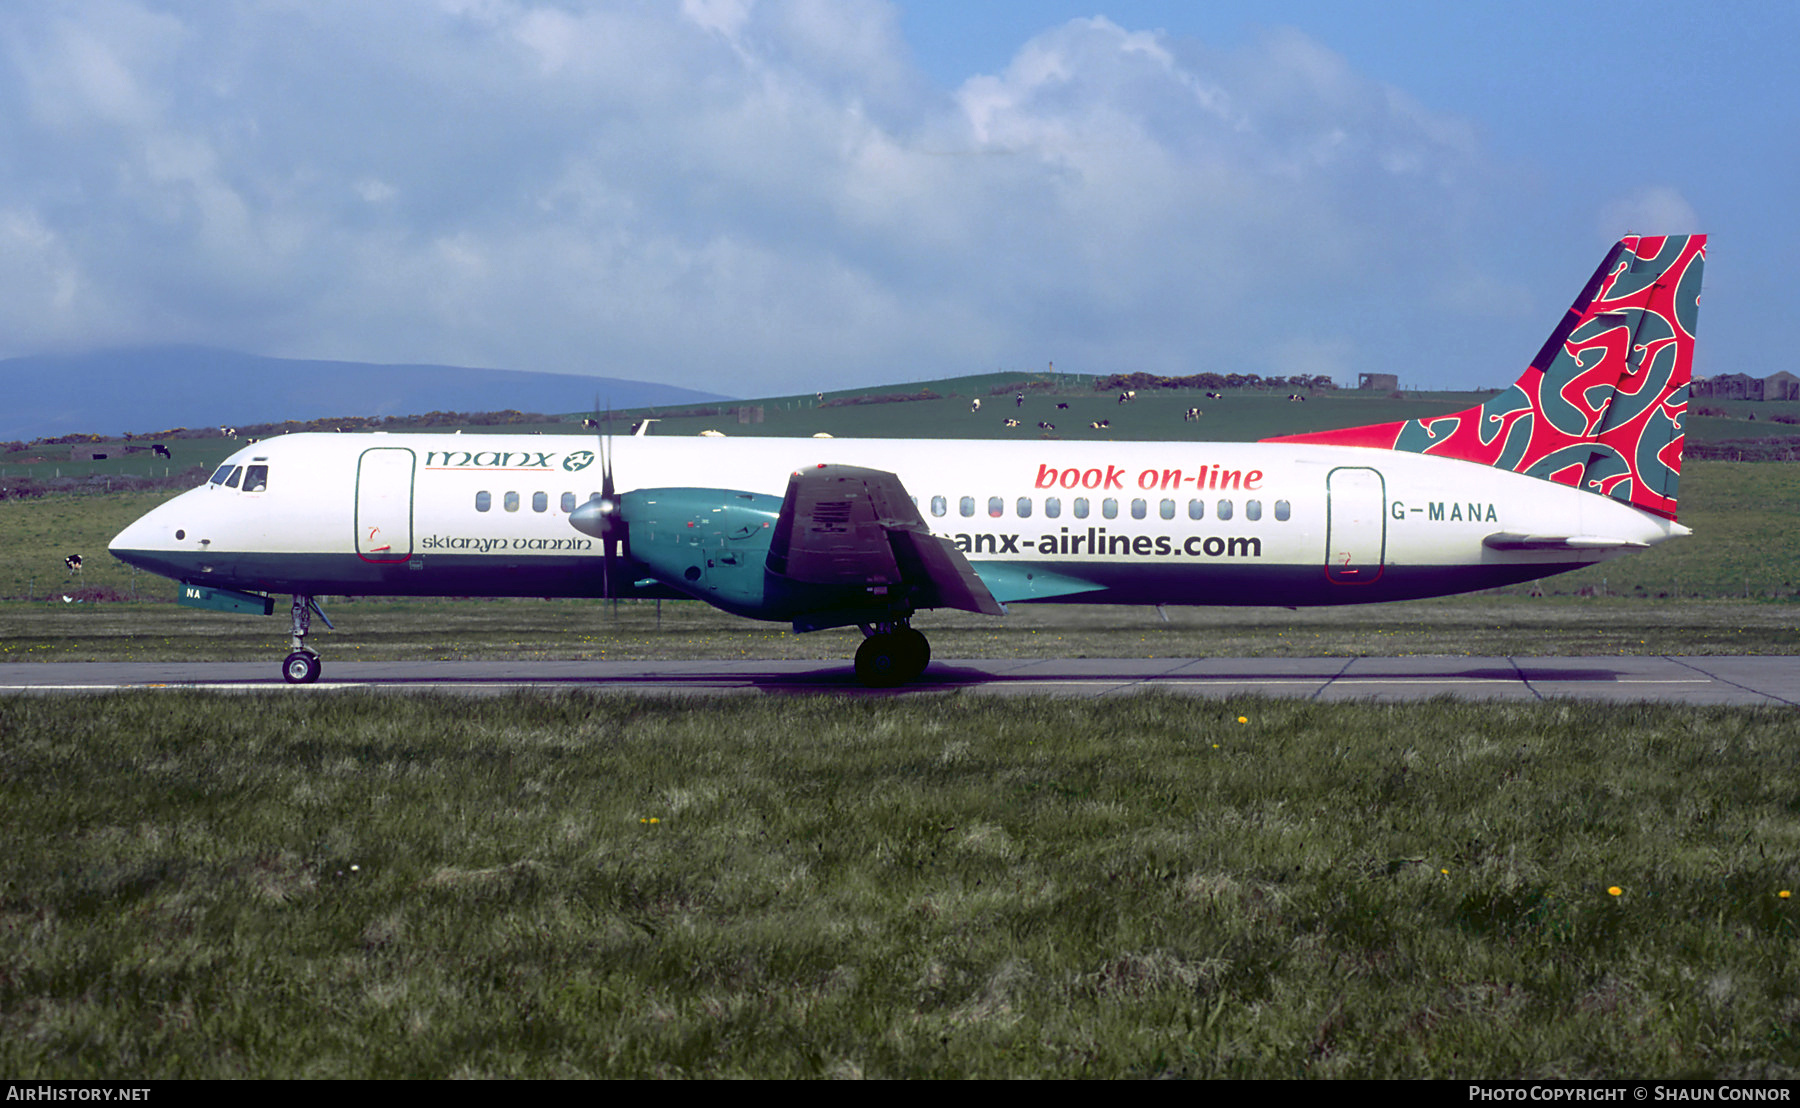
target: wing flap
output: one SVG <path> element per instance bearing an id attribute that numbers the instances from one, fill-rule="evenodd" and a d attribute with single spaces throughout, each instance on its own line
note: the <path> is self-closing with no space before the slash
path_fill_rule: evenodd
<path id="1" fill-rule="evenodd" d="M 949 541 L 932 535 L 897 475 L 888 472 L 844 465 L 822 465 L 793 474 L 773 536 L 767 561 L 769 571 L 808 586 L 846 586 L 897 593 L 912 608 L 946 607 L 995 615 L 1004 612 L 963 554 Z"/>

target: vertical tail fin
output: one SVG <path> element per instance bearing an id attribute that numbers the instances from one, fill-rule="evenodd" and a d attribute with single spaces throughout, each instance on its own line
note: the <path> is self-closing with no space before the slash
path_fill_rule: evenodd
<path id="1" fill-rule="evenodd" d="M 1264 440 L 1378 447 L 1473 461 L 1587 489 L 1675 519 L 1683 436 L 1681 425 L 1687 404 L 1706 236 L 1628 237 L 1614 246 L 1531 364 L 1514 385 L 1480 406 L 1444 416 Z"/>

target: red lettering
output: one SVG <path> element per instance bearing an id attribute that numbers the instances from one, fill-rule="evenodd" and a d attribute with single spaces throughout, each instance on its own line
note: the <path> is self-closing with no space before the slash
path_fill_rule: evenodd
<path id="1" fill-rule="evenodd" d="M 1141 489 L 1147 490 L 1156 488 L 1158 478 L 1158 471 L 1154 469 L 1146 469 L 1139 474 L 1138 479 L 1138 484 Z"/>
<path id="2" fill-rule="evenodd" d="M 1046 464 L 1041 464 L 1037 478 L 1035 488 L 1042 489 L 1054 487 L 1058 476 L 1057 471 Z"/>
<path id="3" fill-rule="evenodd" d="M 1253 490 L 1258 488 L 1264 475 L 1262 470 L 1251 470 L 1245 474 L 1243 487 L 1247 490 Z"/>
<path id="4" fill-rule="evenodd" d="M 1096 488 L 1100 487 L 1102 479 L 1100 469 L 1091 469 L 1084 472 L 1082 476 L 1082 487 L 1087 488 Z"/>
<path id="5" fill-rule="evenodd" d="M 1081 471 L 1077 468 L 1070 468 L 1063 471 L 1059 483 L 1064 489 L 1073 489 L 1081 483 Z"/>
<path id="6" fill-rule="evenodd" d="M 1242 475 L 1241 471 L 1226 470 L 1221 473 L 1216 487 L 1228 489 L 1238 487 Z"/>
<path id="7" fill-rule="evenodd" d="M 1117 467 L 1108 465 L 1104 487 L 1122 489 L 1122 481 L 1125 471 Z"/>
<path id="8" fill-rule="evenodd" d="M 1182 482 L 1182 475 L 1180 470 L 1164 470 L 1161 479 L 1161 488 L 1166 489 L 1172 487 L 1179 488 Z"/>

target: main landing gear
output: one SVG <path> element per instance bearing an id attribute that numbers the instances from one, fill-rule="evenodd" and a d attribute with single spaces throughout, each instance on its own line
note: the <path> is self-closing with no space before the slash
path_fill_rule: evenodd
<path id="1" fill-rule="evenodd" d="M 889 688 L 901 685 L 917 678 L 929 664 L 931 653 L 928 641 L 923 634 L 911 628 L 907 619 L 888 623 L 860 625 L 866 638 L 855 654 L 855 672 L 861 683 L 872 688 Z"/>
<path id="2" fill-rule="evenodd" d="M 312 596 L 295 593 L 291 608 L 292 620 L 291 643 L 293 650 L 282 663 L 282 675 L 289 684 L 307 684 L 317 681 L 322 671 L 322 662 L 318 653 L 306 645 L 304 641 L 310 630 L 312 615 L 316 612 L 330 629 L 332 625 Z"/>

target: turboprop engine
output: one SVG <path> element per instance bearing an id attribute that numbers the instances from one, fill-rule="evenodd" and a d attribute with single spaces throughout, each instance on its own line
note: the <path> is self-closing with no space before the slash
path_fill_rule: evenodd
<path id="1" fill-rule="evenodd" d="M 672 488 L 629 491 L 610 510 L 601 499 L 591 500 L 571 514 L 570 523 L 584 533 L 605 539 L 623 527 L 627 557 L 633 565 L 661 583 L 738 615 L 767 619 L 786 618 L 769 595 L 765 578 L 768 550 L 783 502 L 780 497 L 724 489 Z"/>
<path id="2" fill-rule="evenodd" d="M 967 562 L 949 541 L 933 537 L 893 475 L 843 466 L 822 466 L 793 474 L 785 497 L 734 490 L 698 488 L 641 489 L 615 497 L 596 497 L 570 514 L 573 527 L 606 543 L 606 572 L 610 580 L 619 544 L 632 574 L 645 573 L 657 582 L 738 615 L 769 620 L 792 620 L 799 631 L 852 624 L 881 625 L 905 621 L 918 609 L 949 606 L 999 615 L 1000 609 Z"/>

